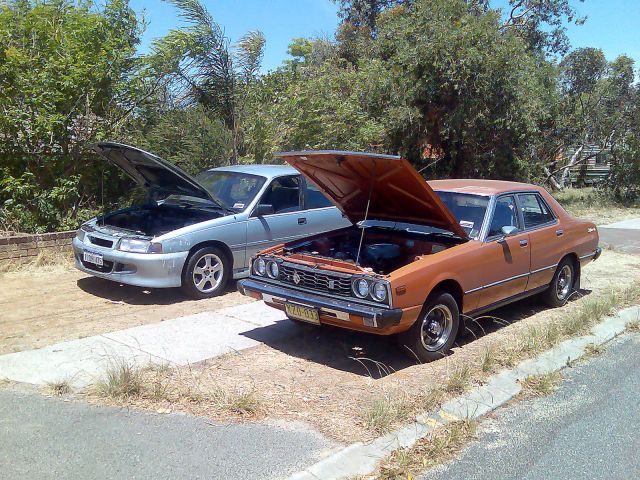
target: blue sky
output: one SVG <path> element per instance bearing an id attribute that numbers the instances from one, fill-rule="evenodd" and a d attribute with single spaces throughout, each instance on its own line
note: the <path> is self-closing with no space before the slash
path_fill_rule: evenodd
<path id="1" fill-rule="evenodd" d="M 331 0 L 204 0 L 205 4 L 218 23 L 224 26 L 227 35 L 235 41 L 248 31 L 257 29 L 263 32 L 267 41 L 262 71 L 274 69 L 287 57 L 287 48 L 292 39 L 297 37 L 332 36 L 338 24 L 337 7 Z M 640 0 L 587 0 L 583 3 L 573 0 L 573 4 L 581 16 L 588 16 L 586 24 L 582 26 L 569 26 L 568 33 L 573 47 L 601 47 L 608 59 L 613 59 L 618 55 L 624 53 L 634 58 L 640 68 Z M 175 8 L 162 0 L 131 0 L 132 7 L 138 12 L 143 12 L 148 23 L 141 48 L 145 52 L 153 39 L 162 36 L 170 29 L 180 25 Z M 494 5 L 507 3 L 503 0 L 497 0 Z"/>

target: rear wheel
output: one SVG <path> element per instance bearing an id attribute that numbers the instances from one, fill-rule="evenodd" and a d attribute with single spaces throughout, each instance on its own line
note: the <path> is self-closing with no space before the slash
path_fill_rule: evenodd
<path id="1" fill-rule="evenodd" d="M 182 275 L 182 289 L 185 294 L 196 299 L 200 299 L 209 298 L 221 294 L 225 288 L 230 276 L 231 265 L 227 257 L 219 248 L 213 247 L 204 247 L 194 252 L 188 259 Z"/>
<path id="2" fill-rule="evenodd" d="M 401 347 L 411 356 L 423 362 L 428 362 L 442 358 L 448 353 L 456 338 L 460 324 L 458 304 L 451 294 L 443 292 L 437 292 L 432 294 L 425 304 L 419 318 L 409 330 L 398 335 L 398 340 Z"/>
<path id="3" fill-rule="evenodd" d="M 576 277 L 577 273 L 573 261 L 569 258 L 565 258 L 560 262 L 549 287 L 542 295 L 543 302 L 548 306 L 553 308 L 562 306 L 567 302 L 571 295 L 575 291 L 575 287 L 578 283 Z"/>

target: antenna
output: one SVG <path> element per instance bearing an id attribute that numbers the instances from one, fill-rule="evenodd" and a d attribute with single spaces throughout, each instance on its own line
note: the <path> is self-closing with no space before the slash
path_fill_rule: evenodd
<path id="1" fill-rule="evenodd" d="M 366 208 L 364 218 L 362 222 L 366 222 L 368 215 L 373 188 L 375 182 L 376 176 L 376 166 L 374 161 L 373 167 L 369 190 Z M 356 266 L 360 265 L 359 264 L 359 260 L 364 236 L 365 228 L 363 224 L 361 227 L 362 233 L 361 231 L 361 236 L 357 252 L 356 261 Z"/>
<path id="2" fill-rule="evenodd" d="M 102 220 L 102 225 L 104 228 L 105 224 L 105 220 L 104 195 L 104 165 L 102 166 L 101 181 L 101 202 L 102 216 L 101 214 Z"/>

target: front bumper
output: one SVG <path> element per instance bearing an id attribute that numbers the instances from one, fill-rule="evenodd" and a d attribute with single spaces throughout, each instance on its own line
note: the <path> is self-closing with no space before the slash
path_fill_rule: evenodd
<path id="1" fill-rule="evenodd" d="M 75 237 L 72 244 L 74 252 L 76 268 L 86 273 L 102 278 L 126 284 L 151 288 L 159 288 L 180 287 L 182 271 L 189 252 L 184 252 L 157 254 L 137 253 L 125 252 L 110 248 L 105 248 L 92 244 L 86 244 Z M 83 262 L 83 250 L 85 250 L 101 254 L 105 264 L 102 268 Z"/>
<path id="2" fill-rule="evenodd" d="M 283 309 L 286 302 L 290 302 L 318 308 L 322 322 L 355 329 L 369 330 L 386 329 L 398 326 L 402 318 L 403 309 L 393 309 L 363 305 L 346 300 L 331 298 L 294 290 L 262 281 L 251 278 L 238 281 L 238 289 L 241 294 L 257 297 L 250 292 L 258 293 L 266 303 L 276 308 Z"/>

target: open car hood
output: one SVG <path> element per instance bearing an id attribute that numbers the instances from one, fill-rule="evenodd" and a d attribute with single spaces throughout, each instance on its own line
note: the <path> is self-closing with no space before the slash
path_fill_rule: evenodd
<path id="1" fill-rule="evenodd" d="M 134 147 L 122 144 L 110 142 L 100 142 L 91 146 L 92 150 L 99 154 L 109 162 L 120 168 L 127 174 L 139 185 L 148 190 L 153 190 L 171 194 L 189 196 L 208 200 L 220 205 L 210 194 L 207 190 L 188 174 L 174 165 L 150 153 Z"/>
<path id="2" fill-rule="evenodd" d="M 453 215 L 419 173 L 405 160 L 396 156 L 353 152 L 331 151 L 301 151 L 276 153 L 312 182 L 339 207 L 353 224 L 364 220 L 365 216 L 369 219 L 401 222 L 431 226 L 449 231 L 463 238 L 468 237 Z M 367 203 L 370 196 L 370 202 L 367 214 Z"/>

